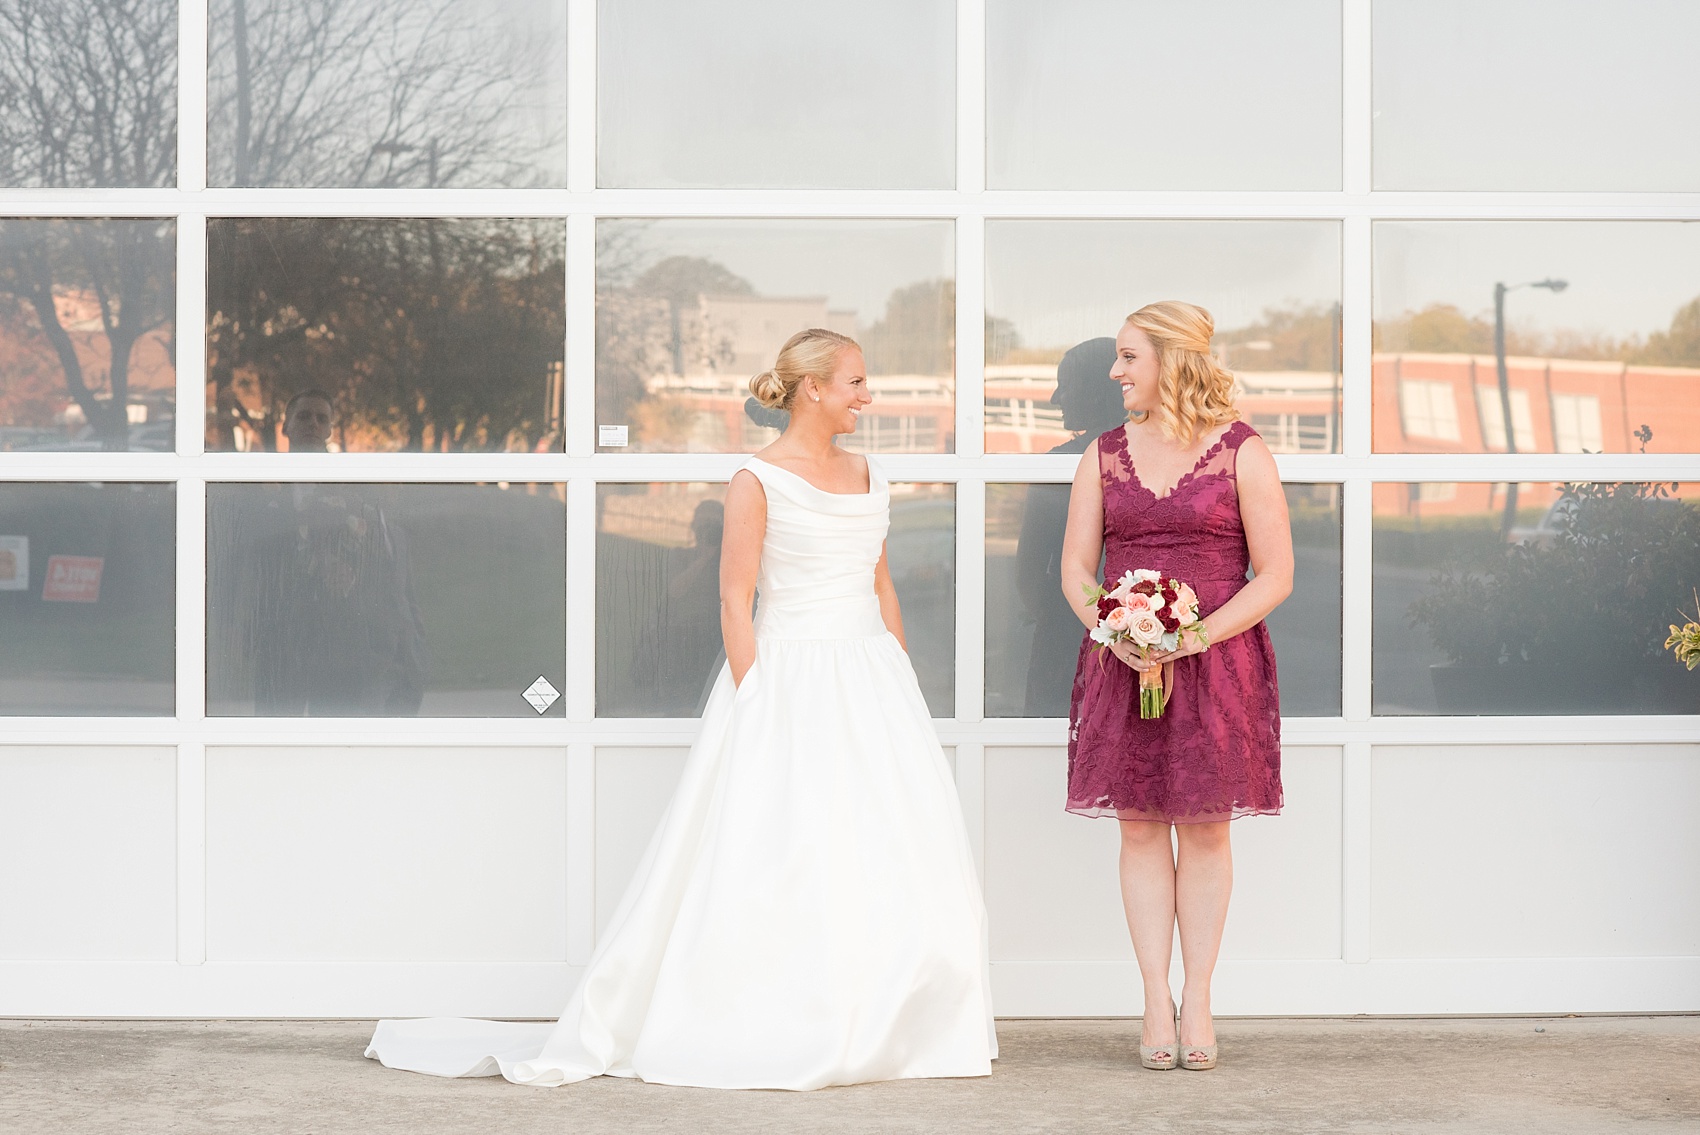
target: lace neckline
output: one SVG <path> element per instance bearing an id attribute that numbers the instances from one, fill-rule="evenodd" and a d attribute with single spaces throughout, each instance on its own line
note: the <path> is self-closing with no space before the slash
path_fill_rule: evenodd
<path id="1" fill-rule="evenodd" d="M 1166 501 L 1174 497 L 1186 486 L 1195 480 L 1200 471 L 1228 442 L 1233 435 L 1244 425 L 1243 420 L 1235 420 L 1226 427 L 1216 441 L 1205 450 L 1189 470 L 1184 473 L 1166 492 L 1160 495 L 1145 484 L 1138 472 L 1127 445 L 1126 425 L 1120 428 L 1120 445 L 1133 485 L 1158 502 Z"/>

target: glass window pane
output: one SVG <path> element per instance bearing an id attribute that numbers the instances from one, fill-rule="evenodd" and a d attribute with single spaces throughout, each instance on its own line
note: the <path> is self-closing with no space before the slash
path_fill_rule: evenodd
<path id="1" fill-rule="evenodd" d="M 54 0 L 50 3 L 11 2 L 5 4 L 0 46 L 0 186 L 70 188 L 174 185 L 176 181 L 178 42 L 178 7 L 174 0 L 135 0 L 115 5 L 106 0 Z"/>
<path id="2" fill-rule="evenodd" d="M 598 491 L 597 600 L 597 714 L 603 717 L 699 717 L 725 660 L 719 621 L 719 562 L 724 520 L 724 484 L 713 483 L 600 484 Z M 888 561 L 901 605 L 910 654 L 930 709 L 936 718 L 954 715 L 955 537 L 953 485 L 895 483 L 891 487 L 891 528 L 887 540 Z"/>
<path id="3" fill-rule="evenodd" d="M 784 418 L 750 402 L 749 377 L 771 367 L 780 347 L 795 331 L 822 326 L 857 337 L 864 349 L 874 401 L 855 434 L 840 439 L 848 448 L 879 452 L 950 452 L 954 447 L 954 233 L 950 221 L 790 220 L 668 220 L 603 220 L 598 225 L 596 379 L 598 438 L 604 452 L 620 447 L 652 452 L 755 452 L 777 438 Z"/>
<path id="4" fill-rule="evenodd" d="M 1700 148 L 1682 142 L 1700 135 L 1700 101 L 1693 96 L 1693 45 L 1700 40 L 1700 7 L 1687 0 L 1645 0 L 1613 5 L 1545 0 L 1375 0 L 1373 11 L 1374 183 L 1380 189 L 1531 190 L 1535 191 L 1690 190 L 1700 183 Z"/>
<path id="5" fill-rule="evenodd" d="M 541 678 L 543 713 L 562 717 L 563 703 L 548 697 L 565 689 L 565 486 L 557 484 L 302 484 L 218 484 L 208 485 L 208 713 L 215 716 L 533 717 L 539 713 L 524 695 Z"/>
<path id="6" fill-rule="evenodd" d="M 1066 717 L 1084 628 L 1063 597 L 1060 581 L 1060 554 L 1070 494 L 1069 484 L 988 485 L 986 552 L 986 717 Z M 1286 486 L 1295 550 L 1294 593 L 1266 620 L 1277 654 L 1283 715 L 1337 717 L 1341 712 L 1341 516 L 1338 485 L 1290 484 Z"/>
<path id="7" fill-rule="evenodd" d="M 170 716 L 174 711 L 175 488 L 172 484 L 0 484 L 0 661 L 0 715 Z"/>
<path id="8" fill-rule="evenodd" d="M 1296 0 L 1274 5 L 1257 0 L 1209 0 L 1205 3 L 1169 4 L 1148 0 L 988 0 L 988 183 L 995 188 L 1121 189 L 1338 189 L 1341 165 L 1341 16 L 1339 0 Z M 1185 107 L 1184 113 L 1153 112 L 1158 107 Z"/>
<path id="9" fill-rule="evenodd" d="M 208 222 L 208 359 L 207 448 L 216 450 L 287 451 L 561 452 L 563 445 L 564 221 L 556 219 L 214 219 Z M 292 409 L 309 420 L 285 421 Z"/>
<path id="10" fill-rule="evenodd" d="M 703 483 L 599 484 L 597 495 L 596 658 L 597 714 L 604 717 L 692 717 L 701 713 L 724 658 L 719 619 L 719 558 L 724 525 L 724 485 Z"/>
<path id="11" fill-rule="evenodd" d="M 1384 715 L 1543 715 L 1700 713 L 1700 671 L 1690 672 L 1662 645 L 1681 611 L 1694 616 L 1694 592 L 1700 588 L 1700 483 L 1612 484 L 1383 483 L 1373 486 L 1373 710 Z"/>
<path id="12" fill-rule="evenodd" d="M 603 0 L 598 6 L 598 183 L 610 187 L 949 188 L 955 183 L 955 4 L 949 0 L 864 0 L 803 4 L 787 0 L 744 0 L 737 4 L 706 4 L 683 0 Z"/>
<path id="13" fill-rule="evenodd" d="M 66 220 L 0 219 L 0 450 L 175 450 L 175 223 L 168 220 Z"/>
<path id="14" fill-rule="evenodd" d="M 1377 222 L 1374 231 L 1374 449 L 1383 452 L 1506 452 L 1508 440 L 1517 452 L 1700 452 L 1700 222 L 1471 222 Z"/>
<path id="15" fill-rule="evenodd" d="M 1239 409 L 1276 452 L 1339 452 L 1340 391 L 1340 227 L 1333 221 L 1046 221 L 1006 220 L 987 224 L 986 449 L 988 453 L 1081 452 L 1095 435 L 1125 420 L 1118 392 L 1107 376 L 1113 357 L 1113 339 L 1128 314 L 1149 302 L 1177 298 L 1203 305 L 1216 319 L 1215 349 L 1240 379 Z M 1059 404 L 1059 364 L 1072 347 L 1081 348 L 1061 370 L 1066 404 Z"/>
<path id="16" fill-rule="evenodd" d="M 222 186 L 425 187 L 532 187 L 565 185 L 565 0 L 211 0 L 208 16 L 208 184 Z"/>
<path id="17" fill-rule="evenodd" d="M 949 484 L 891 484 L 891 528 L 887 540 L 888 563 L 902 611 L 907 648 L 930 712 L 936 718 L 954 717 L 956 557 L 955 487 Z"/>

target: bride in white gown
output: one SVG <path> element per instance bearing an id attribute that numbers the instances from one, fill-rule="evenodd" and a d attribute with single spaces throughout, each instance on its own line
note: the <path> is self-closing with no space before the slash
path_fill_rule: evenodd
<path id="1" fill-rule="evenodd" d="M 902 623 L 883 548 L 890 518 L 888 486 L 876 466 L 833 445 L 870 401 L 861 350 L 847 337 L 814 329 L 795 335 L 751 389 L 764 404 L 793 412 L 784 436 L 738 472 L 728 489 L 721 578 L 722 620 L 727 656 L 671 804 L 561 1019 L 553 1025 L 428 1018 L 381 1021 L 365 1054 L 391 1067 L 447 1076 L 501 1075 L 517 1083 L 552 1086 L 605 1074 L 678 1085 L 802 1090 L 891 1078 L 986 1076 L 996 1056 L 983 904 L 954 785 L 902 641 Z"/>

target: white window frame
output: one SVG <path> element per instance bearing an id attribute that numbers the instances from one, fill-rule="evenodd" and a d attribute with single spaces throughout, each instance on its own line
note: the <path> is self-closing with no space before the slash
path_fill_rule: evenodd
<path id="1" fill-rule="evenodd" d="M 958 784 L 977 853 L 983 853 L 984 756 L 987 746 L 1059 746 L 1066 740 L 1062 719 L 983 719 L 985 486 L 989 483 L 1069 481 L 1076 458 L 1056 455 L 990 455 L 983 453 L 983 337 L 986 221 L 1013 218 L 1330 219 L 1342 226 L 1342 452 L 1278 456 L 1284 479 L 1343 486 L 1343 713 L 1337 718 L 1290 718 L 1283 722 L 1287 744 L 1340 747 L 1343 757 L 1344 845 L 1343 959 L 1369 960 L 1370 752 L 1378 744 L 1420 745 L 1692 742 L 1700 738 L 1696 717 L 1375 718 L 1371 714 L 1371 490 L 1377 482 L 1700 480 L 1700 456 L 1657 454 L 1380 454 L 1371 452 L 1372 225 L 1378 220 L 1700 220 L 1700 193 L 1377 192 L 1371 190 L 1371 0 L 1342 0 L 1343 185 L 1327 192 L 990 191 L 985 188 L 985 0 L 957 0 L 957 187 L 952 190 L 614 190 L 595 187 L 596 0 L 568 0 L 567 189 L 208 189 L 205 177 L 207 8 L 196 0 L 180 0 L 179 183 L 171 189 L 0 189 L 0 215 L 11 217 L 173 217 L 177 220 L 178 432 L 176 453 L 0 454 L 0 481 L 173 481 L 177 487 L 176 716 L 169 718 L 3 718 L 4 745 L 174 746 L 178 755 L 178 963 L 192 966 L 206 960 L 205 752 L 208 745 L 565 746 L 570 797 L 568 962 L 582 965 L 593 946 L 594 760 L 597 747 L 689 743 L 695 722 L 594 717 L 595 491 L 600 482 L 725 481 L 744 458 L 721 454 L 597 454 L 594 435 L 594 227 L 598 217 L 944 218 L 955 222 L 957 310 L 956 453 L 886 455 L 881 463 L 893 479 L 949 482 L 957 486 L 956 716 L 936 723 L 942 741 L 955 749 Z M 566 441 L 563 453 L 286 455 L 203 452 L 203 404 L 206 225 L 209 218 L 269 216 L 546 216 L 566 218 Z M 205 716 L 205 509 L 208 483 L 291 480 L 376 482 L 529 481 L 568 483 L 565 719 L 216 719 Z"/>

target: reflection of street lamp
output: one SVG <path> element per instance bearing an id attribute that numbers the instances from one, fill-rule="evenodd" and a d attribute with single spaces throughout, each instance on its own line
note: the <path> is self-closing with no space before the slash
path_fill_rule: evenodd
<path id="1" fill-rule="evenodd" d="M 371 149 L 372 153 L 394 156 L 417 151 L 419 147 L 412 144 L 396 142 L 380 142 L 372 145 Z M 435 189 L 438 185 L 438 148 L 437 139 L 433 136 L 427 145 L 428 175 L 428 187 Z"/>
<path id="2" fill-rule="evenodd" d="M 1507 453 L 1516 453 L 1515 432 L 1506 361 L 1505 342 L 1504 300 L 1507 292 L 1522 287 L 1535 287 L 1548 289 L 1555 293 L 1562 292 L 1569 284 L 1563 279 L 1549 278 L 1544 280 L 1509 286 L 1497 281 L 1494 288 L 1494 304 L 1495 314 L 1494 339 L 1497 379 Z M 1502 536 L 1507 537 L 1514 525 L 1518 501 L 1518 482 L 1514 479 L 1508 486 L 1505 510 L 1502 526 Z"/>

